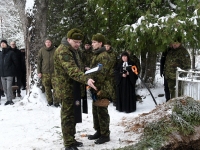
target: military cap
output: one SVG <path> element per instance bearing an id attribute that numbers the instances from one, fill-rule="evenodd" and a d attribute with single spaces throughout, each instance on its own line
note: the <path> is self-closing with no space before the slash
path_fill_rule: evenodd
<path id="1" fill-rule="evenodd" d="M 67 38 L 77 40 L 83 40 L 83 35 L 82 31 L 76 28 L 71 29 L 69 32 L 68 30 L 67 37 Z"/>
<path id="2" fill-rule="evenodd" d="M 92 40 L 100 42 L 102 42 L 104 46 L 105 42 L 105 37 L 100 33 L 98 33 L 92 36 Z"/>
<path id="3" fill-rule="evenodd" d="M 92 44 L 91 40 L 87 39 L 86 39 L 84 43 L 85 44 L 87 44 L 91 45 Z"/>
<path id="4" fill-rule="evenodd" d="M 111 44 L 110 40 L 106 40 L 105 44 L 103 45 L 111 45 Z"/>

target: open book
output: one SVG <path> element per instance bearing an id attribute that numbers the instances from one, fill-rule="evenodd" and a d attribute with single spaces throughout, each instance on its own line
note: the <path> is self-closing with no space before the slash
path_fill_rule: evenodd
<path id="1" fill-rule="evenodd" d="M 98 64 L 97 67 L 91 68 L 91 69 L 86 71 L 85 74 L 88 74 L 101 70 L 103 66 L 102 64 Z"/>

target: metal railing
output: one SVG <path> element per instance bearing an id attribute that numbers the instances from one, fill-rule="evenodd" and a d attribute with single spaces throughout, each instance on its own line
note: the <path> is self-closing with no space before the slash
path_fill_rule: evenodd
<path id="1" fill-rule="evenodd" d="M 189 96 L 195 99 L 196 100 L 200 100 L 200 71 L 188 71 L 182 70 L 179 68 L 177 68 L 176 75 L 176 97 L 181 96 L 179 95 L 178 94 L 179 87 L 181 87 L 181 94 L 184 95 Z M 181 86 L 178 85 L 181 84 Z"/>

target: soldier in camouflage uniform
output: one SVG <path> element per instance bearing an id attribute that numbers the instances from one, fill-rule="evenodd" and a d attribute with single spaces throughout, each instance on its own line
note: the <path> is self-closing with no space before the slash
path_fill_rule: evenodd
<path id="1" fill-rule="evenodd" d="M 84 42 L 84 47 L 82 53 L 82 60 L 85 66 L 86 67 L 90 67 L 90 66 L 92 59 L 93 54 L 91 45 L 91 41 L 87 40 Z"/>
<path id="2" fill-rule="evenodd" d="M 111 60 L 110 56 L 106 50 L 103 46 L 105 42 L 105 38 L 102 34 L 98 33 L 98 34 L 92 36 L 92 46 L 94 50 L 94 55 L 92 61 L 91 68 L 95 67 L 100 62 L 103 66 L 102 70 L 101 70 L 95 74 L 93 74 L 95 82 L 95 84 L 97 88 L 97 92 L 93 90 L 92 92 L 91 90 L 93 101 L 92 109 L 93 117 L 93 122 L 94 128 L 97 132 L 93 135 L 89 135 L 88 138 L 90 140 L 95 140 L 96 138 L 95 144 L 101 144 L 110 141 L 110 129 L 109 131 L 110 117 L 108 111 L 108 106 L 104 107 L 99 106 L 95 105 L 96 101 L 97 101 L 110 98 L 109 93 L 108 86 L 110 82 L 110 76 L 109 74 L 112 67 L 110 64 Z"/>
<path id="3" fill-rule="evenodd" d="M 91 43 L 91 40 L 87 39 L 84 42 L 83 47 L 84 45 L 82 52 L 82 61 L 85 67 L 85 71 L 89 70 L 90 68 L 89 69 L 92 60 L 93 54 Z M 82 92 L 83 94 L 82 98 L 83 102 L 82 105 L 83 103 L 83 113 L 88 113 L 87 108 L 87 98 L 91 98 L 87 96 L 90 96 L 89 92 L 88 89 L 89 91 L 89 86 L 84 86 L 81 88 L 83 88 Z"/>
<path id="4" fill-rule="evenodd" d="M 116 87 L 115 74 L 115 70 L 117 62 L 117 54 L 113 49 L 111 46 L 111 42 L 108 40 L 107 39 L 104 45 L 104 48 L 105 46 L 107 52 L 109 55 L 111 60 L 110 63 L 111 69 L 109 75 L 110 73 L 110 80 L 109 80 L 110 82 L 108 87 L 109 91 L 109 93 L 112 103 L 113 101 L 113 106 L 116 106 Z"/>
<path id="5" fill-rule="evenodd" d="M 84 146 L 83 145 L 83 143 L 75 140 L 75 135 L 76 131 L 75 128 L 77 121 L 75 116 L 76 108 L 81 105 L 80 101 L 75 101 L 74 96 L 78 95 L 80 99 L 81 93 L 79 84 L 81 83 L 83 84 L 87 84 L 93 88 L 96 89 L 94 85 L 94 80 L 90 79 L 88 75 L 85 75 L 82 69 L 79 52 L 78 53 L 79 49 L 83 36 L 82 32 L 78 29 L 71 29 L 67 34 L 67 39 L 65 36 L 62 40 L 61 43 L 57 49 L 56 50 L 54 56 L 54 70 L 56 78 L 55 87 L 56 85 L 55 91 L 57 95 L 62 103 L 61 112 L 61 123 L 65 150 L 78 150 L 77 146 L 78 147 Z"/>
<path id="6" fill-rule="evenodd" d="M 164 72 L 168 85 L 171 97 L 171 98 L 175 98 L 175 94 L 176 78 L 176 71 L 178 66 L 180 68 L 186 70 L 191 68 L 191 63 L 190 56 L 187 50 L 182 46 L 181 41 L 181 37 L 179 36 L 178 35 L 176 39 L 172 44 L 172 49 L 169 51 L 168 52 L 166 56 L 165 64 L 164 68 Z M 180 97 L 181 91 L 181 87 L 179 87 L 179 91 L 178 92 Z"/>
<path id="7" fill-rule="evenodd" d="M 42 83 L 45 89 L 45 93 L 47 98 L 48 104 L 50 106 L 54 104 L 55 107 L 58 107 L 59 105 L 59 101 L 54 91 L 53 94 L 51 90 L 53 88 L 54 90 L 54 85 L 53 83 L 55 78 L 54 71 L 54 62 L 53 58 L 56 47 L 53 46 L 52 41 L 50 38 L 46 38 L 48 39 L 45 39 L 45 46 L 40 49 L 38 54 L 37 67 L 38 77 L 42 79 Z"/>

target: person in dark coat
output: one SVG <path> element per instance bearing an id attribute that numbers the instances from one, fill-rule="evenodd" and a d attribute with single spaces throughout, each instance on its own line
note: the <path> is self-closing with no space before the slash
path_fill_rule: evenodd
<path id="1" fill-rule="evenodd" d="M 13 90 L 13 95 L 15 99 L 16 95 L 17 97 L 21 97 L 21 85 L 22 69 L 22 58 L 21 51 L 17 48 L 16 43 L 17 42 L 13 41 L 9 43 L 11 44 L 10 45 L 11 49 L 15 54 L 18 60 L 19 66 L 17 71 L 16 69 L 16 75 L 13 79 L 13 85 L 19 86 L 18 87 L 18 89 L 17 90 Z M 16 94 L 17 92 L 17 96 Z"/>
<path id="2" fill-rule="evenodd" d="M 137 78 L 136 74 L 130 69 L 124 69 L 130 65 L 132 66 L 135 65 L 131 60 L 128 53 L 127 52 L 123 52 L 121 55 L 121 58 L 119 63 L 117 67 L 117 78 L 118 76 L 117 83 L 117 96 L 116 109 L 121 112 L 123 112 L 130 113 L 135 111 L 136 109 L 136 101 L 135 86 Z"/>
<path id="3" fill-rule="evenodd" d="M 93 52 L 92 51 L 91 40 L 87 39 L 84 43 L 84 47 L 82 53 L 82 60 L 84 64 L 85 67 L 90 67 L 90 65 L 92 60 Z"/>
<path id="4" fill-rule="evenodd" d="M 165 75 L 164 70 L 166 57 L 168 52 L 174 49 L 172 49 L 172 45 L 171 43 L 163 53 L 162 53 L 160 61 L 160 76 L 163 77 L 164 77 L 164 90 L 165 94 L 166 102 L 170 99 L 170 93 L 167 81 Z"/>
<path id="5" fill-rule="evenodd" d="M 12 50 L 10 46 L 9 47 L 6 40 L 1 40 L 2 53 L 1 51 L 0 56 L 0 74 L 3 88 L 6 95 L 7 101 L 5 104 L 6 105 L 12 105 L 14 104 L 12 100 L 13 99 L 13 95 L 12 88 L 13 77 L 16 76 L 16 70 L 18 70 L 18 61 L 16 56 Z"/>

